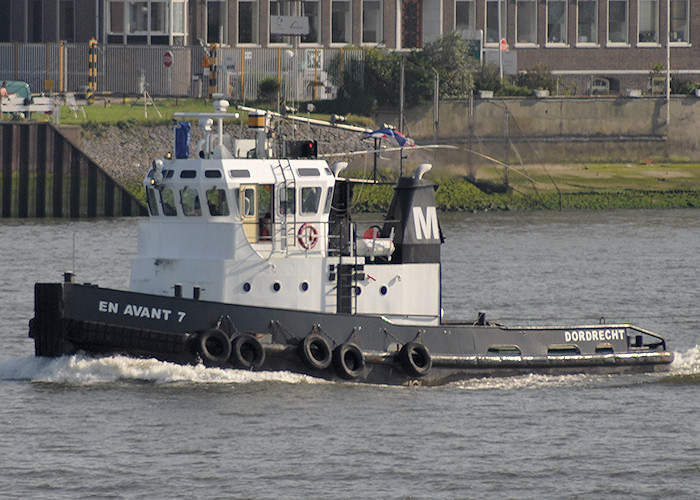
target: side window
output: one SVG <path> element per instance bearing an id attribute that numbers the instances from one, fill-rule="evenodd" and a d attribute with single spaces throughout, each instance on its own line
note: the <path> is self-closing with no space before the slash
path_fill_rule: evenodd
<path id="1" fill-rule="evenodd" d="M 176 216 L 177 212 L 175 206 L 175 199 L 173 191 L 169 188 L 163 188 L 161 191 L 161 197 L 163 212 L 166 216 Z"/>
<path id="2" fill-rule="evenodd" d="M 149 211 L 152 216 L 158 216 L 159 214 L 157 197 L 154 188 L 147 188 L 146 192 L 147 196 L 147 200 Z"/>
<path id="3" fill-rule="evenodd" d="M 330 213 L 332 203 L 333 195 L 333 187 L 329 187 L 327 192 L 327 196 L 325 202 L 324 210 L 324 214 L 326 214 Z"/>
<path id="4" fill-rule="evenodd" d="M 320 201 L 321 191 L 321 187 L 303 187 L 301 190 L 301 214 L 313 214 L 317 213 Z"/>
<path id="5" fill-rule="evenodd" d="M 199 197 L 197 190 L 189 187 L 185 187 L 180 190 L 181 204 L 183 212 L 185 216 L 201 216 L 201 207 Z"/>
<path id="6" fill-rule="evenodd" d="M 250 217 L 255 215 L 256 211 L 256 203 L 255 188 L 246 188 L 243 193 L 243 207 L 242 213 L 243 217 Z"/>
<path id="7" fill-rule="evenodd" d="M 211 189 L 206 191 L 206 197 L 210 215 L 215 216 L 226 216 L 230 214 L 225 190 L 216 188 Z"/>

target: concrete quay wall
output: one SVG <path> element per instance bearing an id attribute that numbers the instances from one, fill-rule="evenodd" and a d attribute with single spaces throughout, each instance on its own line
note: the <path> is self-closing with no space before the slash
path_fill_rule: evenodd
<path id="1" fill-rule="evenodd" d="M 438 122 L 434 123 L 433 105 L 424 105 L 406 111 L 404 132 L 421 144 L 448 144 L 496 157 L 501 161 L 505 155 L 512 162 L 516 156 L 529 163 L 596 162 L 637 162 L 666 160 L 700 162 L 700 98 L 693 96 L 673 96 L 670 100 L 670 121 L 666 120 L 667 106 L 665 98 L 640 97 L 560 98 L 512 98 L 476 99 L 461 101 L 444 101 L 439 103 Z M 398 113 L 378 113 L 377 122 L 399 123 Z"/>

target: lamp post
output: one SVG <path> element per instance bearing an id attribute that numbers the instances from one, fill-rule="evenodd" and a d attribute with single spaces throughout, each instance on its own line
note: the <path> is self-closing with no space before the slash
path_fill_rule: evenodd
<path id="1" fill-rule="evenodd" d="M 671 11 L 670 9 L 671 1 L 667 0 L 667 18 L 666 41 L 666 120 L 667 134 L 669 133 L 670 119 L 670 27 Z"/>

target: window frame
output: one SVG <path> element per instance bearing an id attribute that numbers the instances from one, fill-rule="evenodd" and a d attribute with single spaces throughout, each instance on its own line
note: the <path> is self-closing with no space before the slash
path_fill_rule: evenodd
<path id="1" fill-rule="evenodd" d="M 683 39 L 680 40 L 673 36 L 673 33 L 677 33 L 677 31 L 673 31 L 674 27 L 674 20 L 671 16 L 670 20 L 671 32 L 670 34 L 671 38 L 670 46 L 691 46 L 690 37 L 690 31 L 691 27 L 690 22 L 690 0 L 670 0 L 671 7 L 670 17 L 674 10 L 674 3 L 685 2 L 684 23 L 684 27 L 683 25 L 685 35 Z"/>
<path id="2" fill-rule="evenodd" d="M 568 2 L 565 0 L 546 0 L 546 25 L 545 42 L 547 47 L 556 46 L 569 46 L 568 33 Z M 562 17 L 562 21 L 556 25 L 559 26 L 562 39 L 554 41 L 550 40 L 550 32 L 552 31 L 550 27 L 550 15 L 551 11 L 550 6 L 555 3 L 563 5 L 564 9 Z"/>
<path id="3" fill-rule="evenodd" d="M 382 0 L 362 0 L 362 20 L 361 22 L 362 28 L 361 32 L 362 36 L 361 44 L 366 45 L 380 46 L 384 44 L 384 37 L 383 22 L 384 18 L 383 13 L 384 4 Z M 367 26 L 368 17 L 366 14 L 366 4 L 378 4 L 377 14 L 378 14 L 377 18 L 372 22 L 373 26 L 377 28 L 375 38 L 375 40 L 365 40 L 365 33 Z"/>
<path id="4" fill-rule="evenodd" d="M 331 0 L 331 46 L 342 46 L 352 43 L 352 4 L 350 0 Z M 335 32 L 334 27 L 335 16 L 336 12 L 334 7 L 337 5 L 341 5 L 346 6 L 344 23 L 345 39 L 336 42 L 333 38 Z"/>
<path id="5" fill-rule="evenodd" d="M 588 46 L 595 47 L 599 46 L 599 24 L 598 20 L 599 4 L 599 0 L 577 0 L 576 21 L 576 46 Z M 592 28 L 590 32 L 594 34 L 594 40 L 581 41 L 581 3 L 593 4 L 593 11 Z"/>
<path id="6" fill-rule="evenodd" d="M 484 27 L 485 27 L 484 34 L 484 46 L 489 47 L 500 46 L 500 40 L 504 38 L 507 39 L 507 10 L 506 2 L 495 0 L 486 0 L 486 6 L 484 14 L 485 18 Z M 500 38 L 495 41 L 489 41 L 489 20 L 490 22 L 489 14 L 489 4 L 496 4 L 496 10 L 499 4 L 501 8 Z M 498 28 L 498 19 L 495 20 L 496 26 Z M 498 9 L 495 13 L 498 14 Z M 498 29 L 495 32 L 498 33 Z"/>
<path id="7" fill-rule="evenodd" d="M 642 46 L 660 46 L 660 4 L 659 0 L 638 0 L 637 25 L 637 45 Z M 642 34 L 642 17 L 643 13 L 642 4 L 644 3 L 653 3 L 655 7 L 652 12 L 654 13 L 653 28 L 653 40 L 647 40 L 643 41 L 641 40 Z"/>
<path id="8" fill-rule="evenodd" d="M 608 0 L 607 19 L 607 24 L 606 29 L 607 33 L 606 46 L 629 47 L 629 0 Z M 624 4 L 625 10 L 625 17 L 623 21 L 624 27 L 624 41 L 615 41 L 611 39 L 611 25 L 612 21 L 611 12 L 611 3 Z"/>
<path id="9" fill-rule="evenodd" d="M 515 43 L 516 47 L 537 47 L 538 35 L 537 0 L 516 0 L 515 5 L 516 10 L 515 35 Z M 520 39 L 521 6 L 525 5 L 529 5 L 535 9 L 532 13 L 531 29 L 532 28 L 532 40 L 522 41 Z"/>

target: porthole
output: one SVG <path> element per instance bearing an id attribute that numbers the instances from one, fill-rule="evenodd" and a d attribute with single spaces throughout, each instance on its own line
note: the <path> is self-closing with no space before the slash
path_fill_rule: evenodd
<path id="1" fill-rule="evenodd" d="M 386 295 L 388 291 L 388 290 L 386 286 L 382 286 L 380 289 L 380 294 L 382 295 Z"/>
<path id="2" fill-rule="evenodd" d="M 281 288 L 281 284 L 279 282 L 275 282 L 273 285 L 273 289 L 275 292 L 279 292 Z"/>
<path id="3" fill-rule="evenodd" d="M 306 282 L 302 282 L 300 286 L 301 291 L 306 292 L 308 290 L 309 286 L 310 285 Z"/>
<path id="4" fill-rule="evenodd" d="M 248 282 L 247 282 L 243 284 L 243 289 L 245 292 L 249 292 L 251 289 L 251 284 Z"/>
<path id="5" fill-rule="evenodd" d="M 355 295 L 358 296 L 362 293 L 362 289 L 359 287 L 355 287 Z"/>

